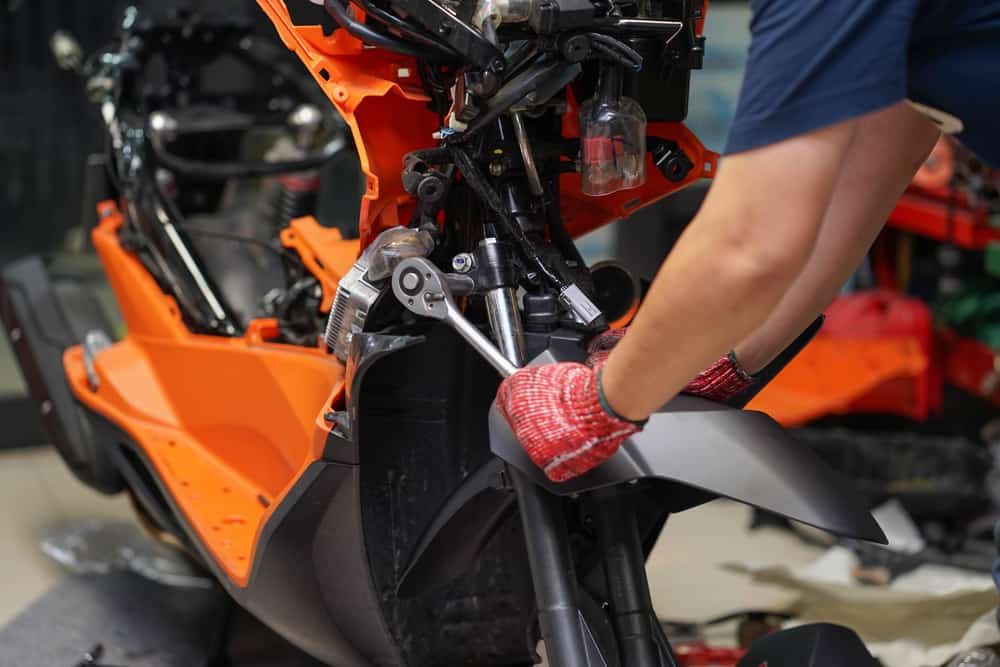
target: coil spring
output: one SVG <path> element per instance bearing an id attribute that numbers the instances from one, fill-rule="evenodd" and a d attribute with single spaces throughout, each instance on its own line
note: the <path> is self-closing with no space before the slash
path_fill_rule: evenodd
<path id="1" fill-rule="evenodd" d="M 279 227 L 286 225 L 290 220 L 307 215 L 315 215 L 318 191 L 318 184 L 309 183 L 304 188 L 302 183 L 297 181 L 293 186 L 281 179 L 279 185 L 274 208 L 276 217 L 275 222 Z"/>

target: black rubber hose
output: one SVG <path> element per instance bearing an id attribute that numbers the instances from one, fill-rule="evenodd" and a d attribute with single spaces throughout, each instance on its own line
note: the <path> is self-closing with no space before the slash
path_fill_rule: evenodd
<path id="1" fill-rule="evenodd" d="M 629 59 L 625 54 L 618 50 L 595 41 L 591 46 L 593 50 L 605 58 L 604 59 L 633 70 L 638 71 L 641 69 L 641 63 L 637 63 Z"/>
<path id="2" fill-rule="evenodd" d="M 278 175 L 311 169 L 318 167 L 331 158 L 346 146 L 344 138 L 338 137 L 331 141 L 318 152 L 300 159 L 275 162 L 265 161 L 223 162 L 212 162 L 183 158 L 168 151 L 154 142 L 150 142 L 157 162 L 168 169 L 193 179 L 205 181 L 218 181 L 233 178 L 251 178 Z"/>
<path id="3" fill-rule="evenodd" d="M 398 53 L 418 57 L 427 58 L 426 49 L 386 36 L 355 20 L 349 14 L 347 8 L 340 0 L 324 0 L 324 7 L 328 14 L 344 29 L 353 36 L 366 43 Z"/>
<path id="4" fill-rule="evenodd" d="M 351 0 L 361 8 L 367 14 L 387 27 L 397 31 L 407 38 L 417 42 L 437 52 L 444 57 L 452 59 L 459 58 L 458 54 L 449 46 L 438 40 L 433 36 L 416 28 L 391 12 L 379 7 L 369 0 Z"/>
<path id="5" fill-rule="evenodd" d="M 592 41 L 603 44 L 614 49 L 622 52 L 631 60 L 641 67 L 643 60 L 643 56 L 636 50 L 622 41 L 610 36 L 599 33 L 587 33 Z"/>

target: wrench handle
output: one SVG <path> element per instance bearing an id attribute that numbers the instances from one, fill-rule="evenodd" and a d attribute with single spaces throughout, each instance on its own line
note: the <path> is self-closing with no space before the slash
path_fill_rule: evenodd
<path id="1" fill-rule="evenodd" d="M 465 318 L 451 299 L 446 299 L 445 302 L 448 312 L 446 320 L 459 335 L 465 340 L 491 364 L 503 377 L 509 377 L 519 369 L 503 355 L 495 344 Z"/>

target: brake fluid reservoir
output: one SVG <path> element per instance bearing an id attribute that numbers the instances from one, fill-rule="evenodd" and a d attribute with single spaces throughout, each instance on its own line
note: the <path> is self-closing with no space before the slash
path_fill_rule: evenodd
<path id="1" fill-rule="evenodd" d="M 621 190 L 638 187 L 645 183 L 645 151 L 646 117 L 640 105 L 635 100 L 622 96 L 622 82 L 621 69 L 616 66 L 606 66 L 602 68 L 597 94 L 581 106 L 579 113 L 581 148 L 581 171 L 582 193 L 591 196 L 601 196 Z"/>

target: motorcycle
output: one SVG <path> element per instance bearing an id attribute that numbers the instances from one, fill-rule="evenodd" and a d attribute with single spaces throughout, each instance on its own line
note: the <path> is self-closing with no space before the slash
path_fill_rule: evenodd
<path id="1" fill-rule="evenodd" d="M 492 405 L 499 380 L 524 364 L 583 359 L 590 337 L 630 320 L 642 297 L 636 279 L 615 263 L 588 268 L 573 240 L 714 173 L 718 159 L 684 125 L 691 72 L 702 67 L 707 3 L 678 0 L 258 0 L 282 41 L 305 65 L 305 74 L 234 18 L 182 12 L 163 19 L 128 9 L 118 41 L 88 65 L 88 85 L 107 127 L 108 151 L 93 190 L 99 219 L 91 235 L 127 329 L 120 339 L 80 285 L 53 283 L 39 257 L 26 258 L 3 269 L 0 313 L 53 443 L 82 482 L 106 493 L 129 492 L 145 525 L 179 544 L 213 574 L 233 599 L 295 645 L 335 665 L 531 665 L 541 640 L 550 665 L 663 666 L 679 664 L 652 608 L 643 564 L 669 516 L 724 496 L 847 537 L 884 543 L 884 534 L 844 480 L 764 414 L 739 409 L 816 333 L 817 321 L 728 406 L 685 395 L 671 401 L 606 464 L 575 480 L 554 484 L 532 464 Z M 315 195 L 321 166 L 353 141 L 364 176 L 357 239 L 316 221 Z M 243 98 L 227 91 L 226 77 L 206 75 L 222 52 L 268 82 Z M 226 214 L 248 178 L 269 193 L 270 214 Z M 246 157 L 252 135 L 265 126 L 280 135 L 261 156 Z"/>

